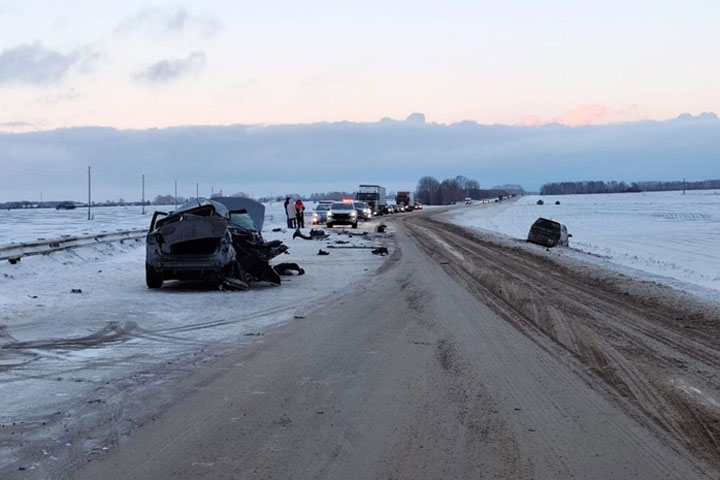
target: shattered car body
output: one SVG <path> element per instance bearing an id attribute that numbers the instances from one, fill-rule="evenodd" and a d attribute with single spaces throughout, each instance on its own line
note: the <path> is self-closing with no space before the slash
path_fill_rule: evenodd
<path id="1" fill-rule="evenodd" d="M 553 247 L 558 245 L 565 246 L 569 246 L 569 239 L 572 235 L 568 234 L 567 227 L 563 224 L 556 221 L 543 218 L 538 218 L 531 227 L 526 241 L 548 247 Z"/>
<path id="2" fill-rule="evenodd" d="M 247 288 L 247 284 L 254 281 L 265 281 L 276 284 L 281 284 L 279 274 L 268 264 L 272 258 L 287 251 L 287 247 L 280 241 L 265 242 L 261 234 L 265 207 L 252 199 L 236 197 L 223 197 L 210 200 L 203 198 L 193 199 L 171 213 L 155 212 L 146 239 L 146 283 L 149 288 L 160 288 L 165 280 L 182 280 L 205 281 L 219 283 L 228 282 L 237 289 Z"/>

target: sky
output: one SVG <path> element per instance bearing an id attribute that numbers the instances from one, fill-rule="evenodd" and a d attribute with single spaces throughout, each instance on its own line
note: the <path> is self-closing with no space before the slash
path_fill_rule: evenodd
<path id="1" fill-rule="evenodd" d="M 574 126 L 671 119 L 683 113 L 720 112 L 720 2 L 714 0 L 575 1 L 571 0 L 445 1 L 270 1 L 262 2 L 207 0 L 202 2 L 55 0 L 0 0 L 0 131 L 25 132 L 77 126 L 104 126 L 126 129 L 161 128 L 184 125 L 270 125 L 341 121 L 373 122 L 385 117 L 403 119 L 413 112 L 423 112 L 429 122 L 449 124 L 466 120 L 487 124 L 538 126 L 554 122 Z"/>
<path id="2" fill-rule="evenodd" d="M 572 180 L 617 180 L 632 181 L 718 178 L 716 163 L 720 153 L 720 122 L 712 112 L 720 112 L 720 0 L 618 0 L 394 1 L 288 0 L 257 2 L 220 0 L 190 1 L 0 0 L 0 201 L 38 198 L 83 200 L 88 166 L 93 168 L 97 200 L 139 199 L 139 177 L 146 173 L 149 196 L 172 193 L 175 179 L 181 195 L 208 195 L 215 189 L 259 195 L 355 189 L 359 183 L 380 183 L 394 190 L 411 190 L 422 175 L 475 177 L 483 187 L 515 183 L 535 191 L 545 182 Z"/>

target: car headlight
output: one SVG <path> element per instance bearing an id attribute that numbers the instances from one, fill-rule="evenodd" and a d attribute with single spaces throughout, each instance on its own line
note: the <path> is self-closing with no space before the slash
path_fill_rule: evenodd
<path id="1" fill-rule="evenodd" d="M 357 212 L 353 210 L 352 212 L 351 210 L 350 216 L 354 217 L 355 216 L 357 215 Z"/>
<path id="2" fill-rule="evenodd" d="M 327 217 L 331 217 L 333 215 L 332 212 L 328 211 L 327 213 Z"/>

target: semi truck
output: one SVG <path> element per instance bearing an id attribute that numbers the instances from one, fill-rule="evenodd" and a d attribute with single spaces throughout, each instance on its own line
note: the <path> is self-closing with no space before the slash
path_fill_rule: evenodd
<path id="1" fill-rule="evenodd" d="M 374 216 L 383 214 L 386 203 L 386 191 L 384 187 L 377 185 L 360 185 L 356 197 L 357 200 L 368 203 Z"/>
<path id="2" fill-rule="evenodd" d="M 415 203 L 415 197 L 414 192 L 406 191 L 398 191 L 395 200 L 397 205 L 405 205 L 405 211 L 410 211 L 414 209 Z"/>

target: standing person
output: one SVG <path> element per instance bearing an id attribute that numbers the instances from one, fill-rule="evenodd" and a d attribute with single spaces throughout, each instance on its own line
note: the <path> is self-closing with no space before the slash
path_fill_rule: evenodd
<path id="1" fill-rule="evenodd" d="M 284 206 L 285 204 L 288 226 L 288 228 L 296 228 L 296 219 L 297 213 L 296 215 L 295 207 L 290 197 L 287 197 Z"/>
<path id="2" fill-rule="evenodd" d="M 289 215 L 288 206 L 290 202 L 290 197 L 286 197 L 285 201 L 284 202 L 284 208 L 286 216 L 287 223 L 287 227 L 290 228 L 292 228 Z"/>
<path id="3" fill-rule="evenodd" d="M 305 228 L 304 221 L 304 212 L 305 208 L 303 203 L 301 199 L 297 199 L 295 203 L 295 208 L 298 228 Z"/>

